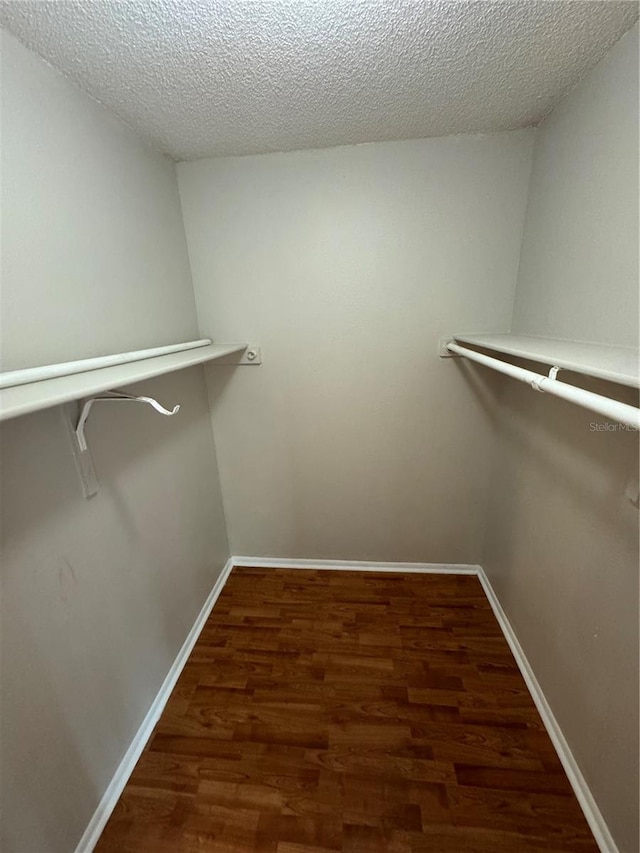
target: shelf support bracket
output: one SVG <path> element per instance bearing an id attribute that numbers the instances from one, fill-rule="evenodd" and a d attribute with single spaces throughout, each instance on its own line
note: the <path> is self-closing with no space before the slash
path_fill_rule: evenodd
<path id="1" fill-rule="evenodd" d="M 531 386 L 534 390 L 539 392 L 544 393 L 545 389 L 544 390 L 543 383 L 548 379 L 554 381 L 557 379 L 557 375 L 561 368 L 553 365 L 550 369 L 547 377 L 541 377 L 531 380 Z"/>
<path id="2" fill-rule="evenodd" d="M 123 392 L 112 391 L 91 397 L 83 401 L 81 412 L 75 430 L 76 437 L 79 448 L 81 452 L 87 451 L 87 444 L 84 429 L 92 407 L 96 402 L 136 402 L 148 404 L 159 413 L 166 416 L 171 416 L 176 414 L 180 409 L 180 405 L 175 405 L 171 411 L 165 408 L 153 398 L 144 396 L 129 395 Z"/>
<path id="3" fill-rule="evenodd" d="M 84 451 L 80 448 L 76 431 L 78 419 L 78 406 L 76 402 L 71 402 L 61 406 L 65 426 L 70 440 L 70 444 L 84 496 L 88 500 L 98 492 L 98 483 L 91 455 L 87 447 Z"/>
<path id="4" fill-rule="evenodd" d="M 149 397 L 132 395 L 117 391 L 110 391 L 82 400 L 79 417 L 76 403 L 67 404 L 63 408 L 65 420 L 70 437 L 74 456 L 84 495 L 88 499 L 98 492 L 98 482 L 86 439 L 85 428 L 89 415 L 94 404 L 101 402 L 135 402 L 149 405 L 160 414 L 167 416 L 175 415 L 180 409 L 180 405 L 176 405 L 170 410 L 165 408 L 156 399 Z"/>

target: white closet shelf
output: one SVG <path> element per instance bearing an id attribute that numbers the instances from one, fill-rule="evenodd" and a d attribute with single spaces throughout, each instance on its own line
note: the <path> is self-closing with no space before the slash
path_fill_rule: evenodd
<path id="1" fill-rule="evenodd" d="M 28 383 L 0 390 L 0 420 L 5 420 L 90 396 L 175 371 L 245 351 L 248 344 L 210 344 L 198 348 L 86 371 Z"/>
<path id="2" fill-rule="evenodd" d="M 465 335 L 452 335 L 456 342 L 467 344 L 546 364 L 579 373 L 633 387 L 640 387 L 639 354 L 637 349 L 631 348 L 569 341 L 547 338 L 509 334 Z"/>

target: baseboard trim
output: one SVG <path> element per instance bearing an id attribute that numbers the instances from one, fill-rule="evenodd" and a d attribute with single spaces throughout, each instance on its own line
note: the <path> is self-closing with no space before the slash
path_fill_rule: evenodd
<path id="1" fill-rule="evenodd" d="M 74 853 L 92 853 L 107 822 L 112 813 L 159 718 L 202 630 L 233 568 L 233 561 L 230 557 L 217 579 L 157 694 L 151 706 L 116 771 L 76 848 Z"/>
<path id="2" fill-rule="evenodd" d="M 540 715 L 595 839 L 601 853 L 620 853 L 584 777 L 572 753 L 568 743 L 547 701 L 542 689 L 492 586 L 483 568 L 479 567 L 478 576 L 492 608 Z"/>
<path id="3" fill-rule="evenodd" d="M 477 575 L 481 566 L 470 564 L 451 564 L 400 562 L 379 562 L 355 561 L 298 559 L 284 558 L 263 558 L 240 556 L 232 556 L 233 565 L 239 567 L 272 568 L 303 569 L 345 571 L 355 571 L 388 572 L 394 573 L 409 572 L 433 574 L 454 574 Z"/>
<path id="4" fill-rule="evenodd" d="M 92 853 L 109 818 L 160 716 L 196 642 L 231 572 L 234 567 L 278 568 L 373 572 L 474 575 L 478 577 L 557 753 L 591 830 L 602 853 L 619 853 L 608 827 L 584 778 L 528 660 L 506 615 L 482 567 L 478 565 L 464 564 L 400 563 L 244 557 L 234 556 L 229 559 L 215 583 L 140 727 L 125 754 L 76 848 L 74 853 Z"/>

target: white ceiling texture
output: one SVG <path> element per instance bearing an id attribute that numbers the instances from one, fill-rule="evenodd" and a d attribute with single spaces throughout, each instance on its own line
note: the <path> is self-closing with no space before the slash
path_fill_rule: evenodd
<path id="1" fill-rule="evenodd" d="M 372 141 L 511 129 L 537 124 L 638 18 L 636 2 L 566 2 L 555 0 L 509 2 L 422 0 L 102 0 L 13 1 L 0 3 L 0 22 L 26 44 L 175 160 L 321 147 Z"/>

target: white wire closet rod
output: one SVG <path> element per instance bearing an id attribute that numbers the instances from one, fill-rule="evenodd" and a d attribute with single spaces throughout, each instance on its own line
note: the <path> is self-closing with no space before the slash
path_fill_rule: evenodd
<path id="1" fill-rule="evenodd" d="M 612 421 L 640 430 L 640 409 L 604 396 L 575 387 L 559 381 L 555 378 L 558 368 L 553 367 L 548 377 L 485 355 L 452 342 L 447 344 L 447 350 L 457 355 L 461 356 L 528 384 L 535 390 L 548 393 L 595 412 Z"/>
<path id="2" fill-rule="evenodd" d="M 212 341 L 208 338 L 194 341 L 96 357 L 68 362 L 52 364 L 0 373 L 0 388 L 8 388 L 54 378 L 82 373 L 103 368 L 144 360 L 174 353 L 183 352 L 211 345 Z"/>

